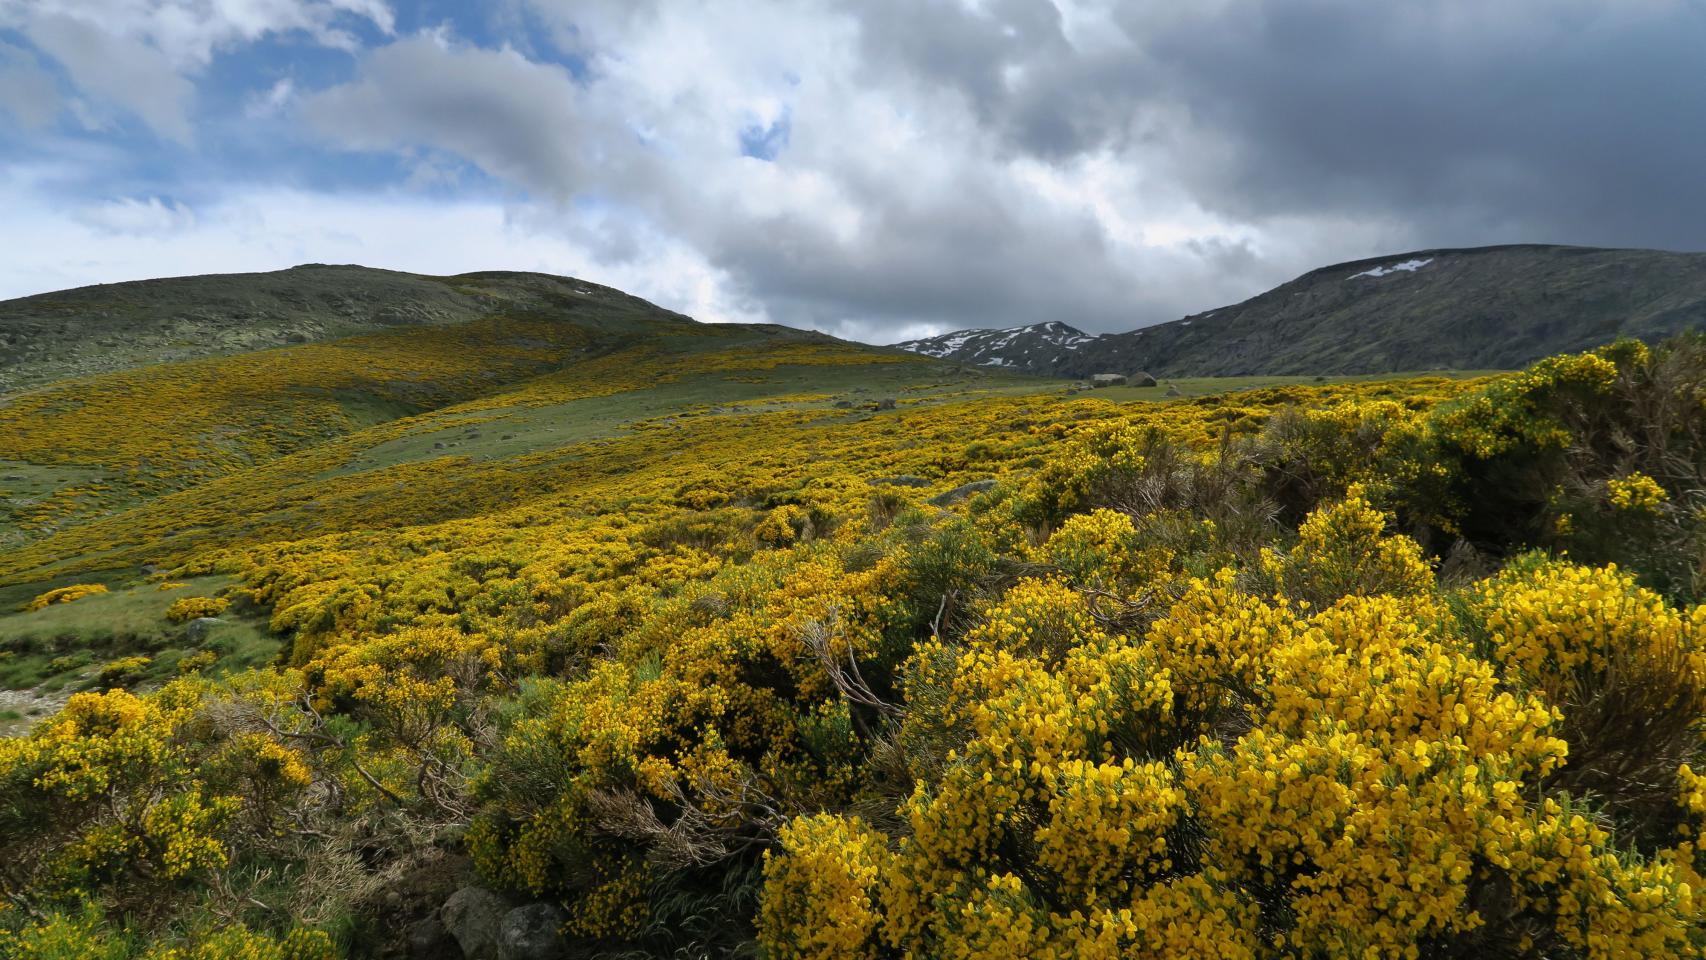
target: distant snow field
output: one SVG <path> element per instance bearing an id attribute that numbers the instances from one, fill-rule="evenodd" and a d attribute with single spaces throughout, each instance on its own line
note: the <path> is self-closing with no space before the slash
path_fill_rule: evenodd
<path id="1" fill-rule="evenodd" d="M 1433 262 L 1434 257 L 1424 259 L 1413 259 L 1390 265 L 1379 266 L 1353 275 L 1349 279 L 1355 279 L 1363 277 L 1380 278 L 1398 272 L 1414 272 Z"/>

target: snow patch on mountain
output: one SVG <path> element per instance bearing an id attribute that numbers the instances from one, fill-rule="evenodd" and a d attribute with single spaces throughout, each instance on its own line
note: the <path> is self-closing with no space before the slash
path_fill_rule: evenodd
<path id="1" fill-rule="evenodd" d="M 1378 266 L 1368 270 L 1353 275 L 1347 279 L 1356 279 L 1364 277 L 1378 278 L 1399 272 L 1414 272 L 1433 262 L 1434 258 L 1413 259 L 1394 264 Z"/>

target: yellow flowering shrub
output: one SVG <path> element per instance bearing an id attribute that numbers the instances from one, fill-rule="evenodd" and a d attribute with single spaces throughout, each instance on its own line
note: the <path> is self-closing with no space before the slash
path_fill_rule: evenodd
<path id="1" fill-rule="evenodd" d="M 1287 596 L 1316 603 L 1328 603 L 1345 596 L 1414 595 L 1430 590 L 1434 577 L 1417 543 L 1409 537 L 1384 535 L 1389 519 L 1371 506 L 1359 486 L 1353 486 L 1345 500 L 1310 514 L 1300 528 L 1298 543 L 1284 554 L 1264 549 L 1261 566 Z"/>
<path id="2" fill-rule="evenodd" d="M 1614 567 L 1595 568 L 1563 563 L 1543 563 L 1515 568 L 1483 583 L 1473 596 L 1474 610 L 1484 621 L 1493 657 L 1560 704 L 1578 700 L 1583 686 L 1590 687 L 1614 670 L 1648 672 L 1656 668 L 1674 676 L 1689 688 L 1706 692 L 1706 636 L 1701 633 L 1699 620 L 1669 606 L 1658 594 L 1637 585 L 1633 576 Z"/>
<path id="3" fill-rule="evenodd" d="M 890 865 L 886 838 L 859 821 L 826 814 L 794 820 L 781 829 L 777 842 L 784 855 L 766 861 L 767 896 L 759 922 L 760 940 L 770 956 L 792 960 L 874 957 L 878 954 L 877 930 L 881 918 L 875 901 L 879 881 Z"/>
<path id="4" fill-rule="evenodd" d="M 1036 552 L 1039 560 L 1052 564 L 1077 583 L 1097 586 L 1119 593 L 1150 588 L 1169 578 L 1174 554 L 1171 549 L 1143 544 L 1130 515 L 1099 507 L 1089 512 L 1069 516 Z"/>
<path id="5" fill-rule="evenodd" d="M 1669 495 L 1654 478 L 1639 472 L 1634 472 L 1625 477 L 1609 479 L 1606 483 L 1607 499 L 1614 508 L 1627 511 L 1648 512 L 1656 511 L 1669 499 Z"/>
<path id="6" fill-rule="evenodd" d="M 103 584 L 95 583 L 93 584 L 75 584 L 50 590 L 35 597 L 20 609 L 24 612 L 34 612 L 56 604 L 68 603 L 91 595 L 107 593 L 109 588 Z"/>
<path id="7" fill-rule="evenodd" d="M 230 602 L 226 597 L 185 597 L 173 602 L 166 610 L 166 619 L 173 623 L 184 623 L 201 618 L 217 617 L 228 609 Z"/>

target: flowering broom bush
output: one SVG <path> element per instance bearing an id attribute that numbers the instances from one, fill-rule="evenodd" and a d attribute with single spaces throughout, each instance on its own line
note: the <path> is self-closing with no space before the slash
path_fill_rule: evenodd
<path id="1" fill-rule="evenodd" d="M 1626 343 L 1478 384 L 1419 381 L 1280 388 L 1155 405 L 1050 397 L 939 397 L 856 414 L 804 403 L 637 424 L 631 434 L 503 464 L 442 463 L 323 478 L 313 534 L 289 528 L 292 471 L 334 469 L 311 452 L 258 469 L 265 490 L 209 485 L 225 499 L 185 519 L 178 499 L 78 528 L 78 537 L 233 525 L 226 541 L 186 541 L 183 574 L 223 573 L 291 639 L 278 664 L 213 681 L 192 670 L 155 692 L 81 693 L 27 736 L 0 744 L 0 949 L 49 955 L 76 940 L 99 956 L 317 956 L 365 949 L 384 886 L 445 851 L 467 855 L 480 883 L 564 907 L 565 931 L 587 953 L 799 958 L 1220 956 L 1249 958 L 1674 957 L 1706 952 L 1706 617 L 1704 353 L 1687 341 L 1651 350 Z M 522 406 L 625 390 L 635 357 L 596 360 L 598 375 L 534 380 L 504 402 Z M 771 358 L 792 367 L 855 361 L 804 343 Z M 732 377 L 769 369 L 730 350 L 714 366 Z M 937 507 L 929 498 L 983 478 L 995 488 Z"/>

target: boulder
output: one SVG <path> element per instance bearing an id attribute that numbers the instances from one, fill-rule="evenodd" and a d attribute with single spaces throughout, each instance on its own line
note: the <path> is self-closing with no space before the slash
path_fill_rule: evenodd
<path id="1" fill-rule="evenodd" d="M 833 406 L 838 409 L 846 409 L 850 408 L 854 405 L 852 401 L 843 399 L 835 402 Z"/>
<path id="2" fill-rule="evenodd" d="M 882 398 L 877 403 L 876 409 L 880 411 L 885 410 L 892 410 L 896 408 L 896 400 L 893 398 Z"/>
<path id="3" fill-rule="evenodd" d="M 188 639 L 198 643 L 206 639 L 213 630 L 227 621 L 214 617 L 200 617 L 189 621 L 185 628 Z"/>
<path id="4" fill-rule="evenodd" d="M 535 903 L 519 907 L 508 912 L 500 923 L 498 935 L 498 955 L 501 960 L 556 960 L 567 956 L 567 945 L 560 929 L 565 919 L 562 910 L 552 904 Z"/>
<path id="5" fill-rule="evenodd" d="M 1182 396 L 1176 385 L 1169 385 L 1169 386 L 1164 396 L 1171 397 L 1178 397 Z"/>
<path id="6" fill-rule="evenodd" d="M 481 887 L 470 886 L 459 889 L 446 900 L 438 914 L 444 927 L 459 946 L 466 960 L 499 960 L 499 930 L 512 907 L 500 894 Z"/>
<path id="7" fill-rule="evenodd" d="M 929 503 L 936 506 L 947 506 L 958 502 L 978 493 L 991 489 L 996 485 L 997 481 L 993 479 L 985 479 L 966 483 L 929 499 Z"/>
<path id="8" fill-rule="evenodd" d="M 437 914 L 429 914 L 410 925 L 404 934 L 407 956 L 416 960 L 460 960 L 463 956 L 460 946 L 450 934 Z"/>
<path id="9" fill-rule="evenodd" d="M 1127 377 L 1127 384 L 1136 387 L 1154 387 L 1158 385 L 1156 378 L 1145 372 L 1140 371 Z"/>

